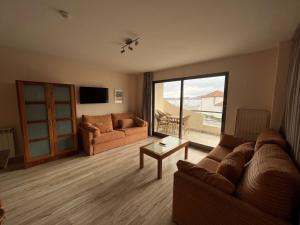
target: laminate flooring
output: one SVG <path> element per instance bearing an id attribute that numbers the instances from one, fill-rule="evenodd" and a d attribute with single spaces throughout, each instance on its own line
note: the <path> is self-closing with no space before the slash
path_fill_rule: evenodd
<path id="1" fill-rule="evenodd" d="M 172 225 L 171 215 L 172 209 L 173 174 L 177 170 L 176 165 L 177 161 L 184 158 L 184 149 L 180 150 L 169 157 L 163 160 L 163 175 L 161 180 L 157 180 L 157 161 L 145 155 L 144 169 L 139 169 L 139 147 L 152 141 L 156 138 L 149 138 L 135 143 L 110 150 L 90 157 L 82 154 L 54 161 L 27 169 L 5 171 L 0 173 L 0 198 L 6 211 L 6 219 L 4 225 Z M 189 148 L 189 161 L 197 162 L 206 156 L 205 152 Z"/>

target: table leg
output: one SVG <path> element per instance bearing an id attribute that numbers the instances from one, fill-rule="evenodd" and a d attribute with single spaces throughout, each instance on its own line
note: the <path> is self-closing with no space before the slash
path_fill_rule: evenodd
<path id="1" fill-rule="evenodd" d="M 186 145 L 185 148 L 185 159 L 189 158 L 188 157 L 188 145 Z"/>
<path id="2" fill-rule="evenodd" d="M 140 168 L 143 168 L 144 166 L 144 153 L 140 151 Z"/>
<path id="3" fill-rule="evenodd" d="M 157 162 L 158 160 L 158 174 L 157 179 L 161 179 L 162 177 L 162 159 L 158 159 Z"/>

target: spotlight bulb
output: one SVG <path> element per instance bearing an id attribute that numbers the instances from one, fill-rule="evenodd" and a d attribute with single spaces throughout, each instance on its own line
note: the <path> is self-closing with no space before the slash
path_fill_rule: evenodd
<path id="1" fill-rule="evenodd" d="M 121 53 L 125 53 L 125 49 L 123 49 L 122 48 Z"/>
<path id="2" fill-rule="evenodd" d="M 139 43 L 136 39 L 135 44 L 136 47 Z"/>
<path id="3" fill-rule="evenodd" d="M 134 49 L 130 46 L 127 48 L 132 51 Z"/>

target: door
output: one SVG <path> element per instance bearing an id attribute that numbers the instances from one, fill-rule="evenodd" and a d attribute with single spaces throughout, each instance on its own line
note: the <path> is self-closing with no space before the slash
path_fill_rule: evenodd
<path id="1" fill-rule="evenodd" d="M 192 143 L 200 144 L 205 146 L 214 147 L 219 143 L 220 137 L 224 124 L 222 124 L 223 118 L 225 96 L 225 76 L 212 76 L 200 78 L 189 79 L 183 80 L 183 95 L 182 102 L 183 100 L 182 121 L 182 138 L 194 142 Z"/>
<path id="2" fill-rule="evenodd" d="M 51 123 L 52 117 L 50 107 L 49 89 L 49 85 L 45 84 L 30 82 L 23 83 L 21 82 L 17 82 L 19 102 L 20 114 L 21 118 L 24 143 L 24 156 L 26 162 L 33 162 L 39 160 L 48 158 L 54 155 L 53 148 L 54 144 L 53 140 Z"/>
<path id="3" fill-rule="evenodd" d="M 52 100 L 53 108 L 53 120 L 55 147 L 55 154 L 57 155 L 72 151 L 76 148 L 77 144 L 76 131 L 76 123 L 75 125 L 76 118 L 74 106 L 75 105 L 74 94 L 74 87 L 70 85 L 66 85 L 54 84 L 52 86 L 52 90 L 53 102 Z"/>
<path id="4" fill-rule="evenodd" d="M 159 136 L 165 136 L 169 135 L 174 136 L 188 140 L 193 144 L 201 147 L 208 148 L 214 147 L 219 143 L 221 131 L 224 131 L 225 126 L 226 100 L 228 73 L 221 73 L 219 74 L 207 75 L 179 78 L 171 80 L 154 81 L 153 84 L 153 129 L 153 134 Z"/>
<path id="5" fill-rule="evenodd" d="M 179 137 L 180 120 L 181 88 L 181 81 L 167 81 L 163 82 L 159 82 L 154 84 L 154 108 L 153 112 L 154 116 L 154 132 L 156 135 L 165 136 L 169 135 Z"/>

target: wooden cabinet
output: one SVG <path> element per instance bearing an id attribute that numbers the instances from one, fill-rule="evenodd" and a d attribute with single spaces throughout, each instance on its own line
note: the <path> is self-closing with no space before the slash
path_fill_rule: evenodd
<path id="1" fill-rule="evenodd" d="M 36 82 L 24 81 L 16 81 L 20 119 L 23 138 L 23 146 L 25 166 L 27 167 L 42 163 L 63 156 L 68 155 L 77 151 L 77 143 L 76 112 L 75 89 L 74 85 Z"/>

